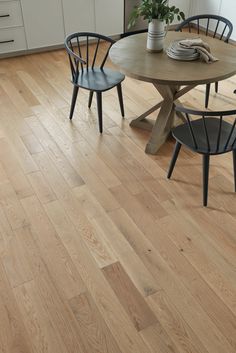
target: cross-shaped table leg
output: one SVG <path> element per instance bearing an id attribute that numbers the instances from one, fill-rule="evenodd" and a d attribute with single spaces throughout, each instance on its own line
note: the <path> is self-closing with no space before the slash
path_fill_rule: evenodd
<path id="1" fill-rule="evenodd" d="M 180 97 L 195 87 L 196 86 L 187 86 L 180 90 L 180 86 L 174 85 L 169 86 L 167 85 L 162 85 L 154 83 L 155 88 L 156 88 L 163 98 L 163 101 L 157 104 L 139 117 L 131 122 L 129 126 L 137 127 L 151 131 L 151 136 L 147 145 L 146 146 L 145 152 L 151 154 L 156 154 L 158 150 L 166 140 L 170 134 L 172 127 L 175 126 L 176 121 L 175 118 L 175 105 L 182 105 L 178 100 Z M 160 108 L 159 114 L 154 122 L 145 118 L 153 112 L 158 109 Z M 178 116 L 182 121 L 185 118 L 178 112 Z"/>

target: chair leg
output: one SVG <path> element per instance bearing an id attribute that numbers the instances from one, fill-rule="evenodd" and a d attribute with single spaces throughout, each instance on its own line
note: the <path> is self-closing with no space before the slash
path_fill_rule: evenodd
<path id="1" fill-rule="evenodd" d="M 170 179 L 174 168 L 179 154 L 180 150 L 182 146 L 181 143 L 180 143 L 176 141 L 176 142 L 173 154 L 169 168 L 167 176 L 168 179 Z"/>
<path id="2" fill-rule="evenodd" d="M 73 115 L 76 102 L 78 93 L 79 87 L 74 85 L 73 93 L 72 98 L 71 104 L 70 115 L 69 114 L 70 121 L 72 119 Z"/>
<path id="3" fill-rule="evenodd" d="M 93 98 L 93 93 L 95 92 L 91 91 L 90 90 L 89 96 L 88 107 L 90 110 Z"/>
<path id="4" fill-rule="evenodd" d="M 207 84 L 206 86 L 205 101 L 205 108 L 208 108 L 209 101 L 210 91 L 211 84 Z"/>
<path id="5" fill-rule="evenodd" d="M 219 82 L 215 82 L 215 92 L 218 93 Z"/>
<path id="6" fill-rule="evenodd" d="M 121 114 L 123 118 L 125 114 L 124 113 L 124 108 L 123 99 L 122 90 L 121 83 L 117 85 L 117 89 L 119 101 L 121 113 Z"/>
<path id="7" fill-rule="evenodd" d="M 99 129 L 100 133 L 104 132 L 103 131 L 103 126 L 102 109 L 102 92 L 96 92 L 97 98 L 97 107 L 98 113 Z"/>
<path id="8" fill-rule="evenodd" d="M 208 155 L 203 155 L 203 204 L 206 208 L 207 204 L 208 198 L 208 188 L 209 172 L 209 168 L 210 156 Z"/>
<path id="9" fill-rule="evenodd" d="M 236 150 L 234 150 L 233 153 L 233 161 L 234 175 L 234 179 L 235 193 L 236 191 Z"/>

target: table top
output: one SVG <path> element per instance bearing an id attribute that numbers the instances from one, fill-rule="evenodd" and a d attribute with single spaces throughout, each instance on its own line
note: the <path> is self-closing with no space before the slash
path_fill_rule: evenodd
<path id="1" fill-rule="evenodd" d="M 232 76 L 236 73 L 236 47 L 214 38 L 203 36 L 196 34 L 182 32 L 168 31 L 165 41 L 165 48 L 167 48 L 172 41 L 180 39 L 201 37 L 206 42 L 210 45 L 212 54 L 220 60 L 214 63 L 208 64 L 199 60 L 190 62 L 179 61 L 169 58 L 165 51 L 158 53 L 151 53 L 146 50 L 147 33 L 138 34 L 123 38 L 115 43 L 110 50 L 110 57 L 112 61 L 118 68 L 121 72 L 130 77 L 145 81 L 171 85 L 194 85 L 214 82 L 222 80 Z"/>

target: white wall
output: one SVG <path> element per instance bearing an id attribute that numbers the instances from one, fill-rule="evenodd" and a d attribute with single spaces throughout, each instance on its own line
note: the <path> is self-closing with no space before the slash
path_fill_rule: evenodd
<path id="1" fill-rule="evenodd" d="M 231 39 L 236 40 L 236 0 L 222 0 L 221 2 L 219 14 L 224 17 L 225 17 L 230 20 L 233 24 L 234 28 L 233 33 L 231 37 Z"/>
<path id="2" fill-rule="evenodd" d="M 170 0 L 169 3 L 171 5 L 173 5 L 177 7 L 186 14 L 187 17 L 189 14 L 191 0 Z"/>
<path id="3" fill-rule="evenodd" d="M 206 13 L 213 14 L 219 14 L 221 3 L 222 0 L 201 0 L 195 1 L 197 0 L 191 0 L 191 13 L 192 15 L 203 14 L 208 14 Z"/>
<path id="4" fill-rule="evenodd" d="M 186 19 L 190 14 L 191 0 L 170 0 L 169 3 L 171 5 L 173 5 L 177 7 L 182 11 L 185 13 Z M 178 23 L 178 21 L 173 22 L 176 23 Z"/>

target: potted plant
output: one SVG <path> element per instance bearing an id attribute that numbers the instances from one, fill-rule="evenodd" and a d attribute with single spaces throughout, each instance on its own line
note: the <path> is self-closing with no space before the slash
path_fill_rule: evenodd
<path id="1" fill-rule="evenodd" d="M 174 6 L 169 6 L 169 0 L 141 0 L 140 5 L 134 7 L 134 9 L 130 16 L 129 27 L 130 28 L 135 24 L 137 19 L 141 17 L 149 23 L 148 27 L 147 50 L 154 52 L 159 52 L 163 50 L 164 44 L 164 40 L 166 32 L 165 29 L 165 25 L 171 24 L 176 16 L 179 21 L 185 19 L 184 13 L 178 8 Z"/>

